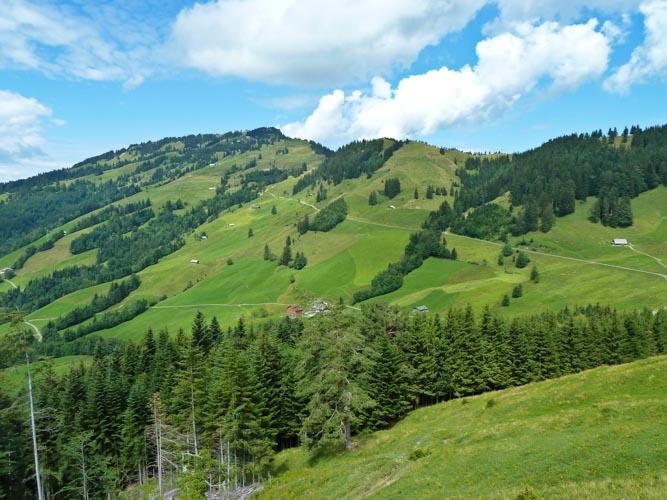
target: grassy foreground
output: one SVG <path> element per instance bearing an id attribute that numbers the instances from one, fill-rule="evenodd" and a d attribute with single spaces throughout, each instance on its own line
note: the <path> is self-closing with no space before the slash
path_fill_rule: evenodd
<path id="1" fill-rule="evenodd" d="M 456 400 L 415 411 L 392 429 L 360 438 L 358 447 L 352 451 L 311 462 L 303 449 L 289 450 L 278 455 L 277 466 L 282 472 L 260 494 L 260 498 L 357 498 L 369 496 L 383 498 L 513 498 L 526 491 L 548 498 L 664 498 L 667 493 L 667 355 L 624 365 L 598 368 L 579 374 L 461 400 Z"/>

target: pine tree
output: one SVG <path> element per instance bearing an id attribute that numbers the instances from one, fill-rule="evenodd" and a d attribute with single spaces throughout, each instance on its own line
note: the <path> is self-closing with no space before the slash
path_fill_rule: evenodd
<path id="1" fill-rule="evenodd" d="M 518 298 L 522 297 L 522 285 L 520 284 L 513 286 L 512 294 L 512 298 Z"/>
<path id="2" fill-rule="evenodd" d="M 515 262 L 516 267 L 521 269 L 526 267 L 530 261 L 530 258 L 524 252 L 520 251 L 518 252 Z"/>
<path id="3" fill-rule="evenodd" d="M 297 252 L 295 256 L 293 263 L 292 261 L 291 267 L 298 270 L 302 269 L 306 266 L 307 262 L 307 258 L 305 256 L 302 252 Z"/>
<path id="4" fill-rule="evenodd" d="M 212 341 L 209 329 L 205 321 L 204 315 L 199 310 L 195 316 L 192 327 L 192 342 L 201 352 L 206 357 L 212 346 Z"/>
<path id="5" fill-rule="evenodd" d="M 417 188 L 415 188 L 414 193 L 414 199 L 419 199 L 419 192 Z"/>
<path id="6" fill-rule="evenodd" d="M 377 337 L 374 347 L 374 351 L 369 369 L 369 375 L 368 392 L 370 397 L 375 403 L 370 409 L 367 420 L 372 429 L 379 429 L 389 427 L 405 415 L 411 406 L 410 395 L 410 388 L 407 368 L 399 350 L 390 340 L 386 334 L 382 334 Z"/>
<path id="7" fill-rule="evenodd" d="M 378 201 L 377 196 L 377 192 L 375 191 L 371 191 L 369 195 L 368 204 L 371 206 L 377 205 Z"/>
<path id="8" fill-rule="evenodd" d="M 616 209 L 616 225 L 619 227 L 630 227 L 633 223 L 633 217 L 630 200 L 626 196 L 619 199 Z"/>
<path id="9" fill-rule="evenodd" d="M 145 430 L 150 421 L 149 396 L 147 390 L 145 377 L 139 377 L 133 385 L 128 395 L 127 406 L 123 414 L 121 437 L 121 446 L 120 461 L 124 480 L 133 480 L 141 482 L 147 475 L 148 458 L 145 440 Z"/>
<path id="10" fill-rule="evenodd" d="M 198 455 L 205 418 L 205 408 L 207 391 L 203 351 L 193 336 L 192 342 L 185 347 L 184 351 L 179 353 L 180 361 L 172 396 L 169 402 L 168 409 L 173 419 L 174 424 L 188 437 L 189 448 L 188 452 L 194 455 Z"/>
<path id="11" fill-rule="evenodd" d="M 506 307 L 510 305 L 510 299 L 508 294 L 504 294 L 504 295 L 501 302 L 501 306 Z"/>
<path id="12" fill-rule="evenodd" d="M 368 362 L 362 339 L 351 319 L 337 310 L 331 314 L 318 316 L 316 320 L 310 324 L 299 341 L 298 349 L 301 353 L 302 361 L 299 367 L 299 389 L 308 399 L 306 414 L 302 424 L 302 442 L 311 450 L 321 449 L 326 446 L 339 444 L 347 448 L 352 448 L 352 431 L 358 421 L 372 402 L 355 374 Z"/>
<path id="13" fill-rule="evenodd" d="M 308 215 L 306 214 L 303 219 L 299 220 L 297 224 L 297 230 L 299 234 L 304 234 L 308 231 L 310 227 L 310 223 Z"/>
<path id="14" fill-rule="evenodd" d="M 248 238 L 249 238 L 253 237 L 254 233 L 252 228 L 249 228 L 248 231 Z"/>
<path id="15" fill-rule="evenodd" d="M 509 243 L 505 243 L 503 246 L 502 250 L 502 254 L 504 257 L 508 257 L 512 255 L 513 254 L 513 250 L 510 244 Z"/>
<path id="16" fill-rule="evenodd" d="M 274 215 L 278 214 L 277 213 L 277 209 L 275 205 L 273 205 L 271 210 L 271 214 Z"/>
<path id="17" fill-rule="evenodd" d="M 217 345 L 221 341 L 222 337 L 222 330 L 216 316 L 213 316 L 209 326 L 209 334 L 213 346 Z"/>
<path id="18" fill-rule="evenodd" d="M 540 228 L 539 228 L 541 232 L 546 233 L 550 231 L 553 226 L 555 222 L 555 216 L 552 204 L 548 203 L 542 212 L 541 217 Z"/>
<path id="19" fill-rule="evenodd" d="M 535 283 L 539 283 L 540 279 L 539 271 L 538 270 L 536 265 L 533 265 L 532 269 L 531 270 L 530 277 L 531 281 Z"/>
<path id="20" fill-rule="evenodd" d="M 283 252 L 279 261 L 279 265 L 285 266 L 289 266 L 292 260 L 292 254 L 290 242 L 289 240 L 289 236 L 288 235 L 288 240 L 285 245 L 283 251 Z"/>

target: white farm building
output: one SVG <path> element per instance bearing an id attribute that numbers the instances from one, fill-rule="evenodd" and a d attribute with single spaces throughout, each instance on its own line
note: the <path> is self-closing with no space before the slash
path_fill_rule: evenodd
<path id="1" fill-rule="evenodd" d="M 615 246 L 627 246 L 629 243 L 627 239 L 623 238 L 616 238 L 612 239 L 612 244 Z"/>

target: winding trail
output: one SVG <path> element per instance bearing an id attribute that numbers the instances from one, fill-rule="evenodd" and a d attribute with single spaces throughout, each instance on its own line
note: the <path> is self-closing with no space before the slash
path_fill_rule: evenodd
<path id="1" fill-rule="evenodd" d="M 565 260 L 573 261 L 593 265 L 646 274 L 662 278 L 667 282 L 667 274 L 660 273 L 634 268 L 612 264 L 605 263 L 597 261 L 565 256 L 527 249 L 521 249 L 526 253 L 545 256 Z M 503 244 L 452 233 L 446 231 L 445 234 L 453 236 L 486 243 L 502 248 Z"/>
<path id="2" fill-rule="evenodd" d="M 228 307 L 233 308 L 248 307 L 272 305 L 285 306 L 295 305 L 294 303 L 266 302 L 262 302 L 258 303 L 206 303 L 186 305 L 155 305 L 150 308 L 157 309 L 196 308 L 197 307 Z M 347 305 L 344 307 L 358 311 L 362 310 L 358 307 Z"/>
<path id="3" fill-rule="evenodd" d="M 206 303 L 186 305 L 155 305 L 150 308 L 157 309 L 185 308 L 202 307 L 250 307 L 257 306 L 274 305 L 287 306 L 291 305 L 290 303 L 268 302 L 263 302 L 259 303 L 239 303 L 235 304 L 231 303 Z"/>
<path id="4" fill-rule="evenodd" d="M 16 285 L 10 280 L 6 278 L 5 277 L 4 281 L 8 282 L 12 287 L 16 289 L 17 287 L 18 289 L 17 285 Z"/>
<path id="5" fill-rule="evenodd" d="M 645 274 L 655 276 L 667 281 L 667 274 L 650 271 L 613 264 L 604 263 L 599 261 L 583 259 L 527 249 L 521 249 L 526 253 L 544 256 L 559 259 L 566 260 L 615 269 Z M 356 222 L 395 229 L 400 229 L 413 231 L 418 230 L 415 228 L 386 224 L 350 216 L 347 216 L 348 219 Z M 500 247 L 504 244 L 471 237 L 457 234 L 445 230 L 445 235 L 462 238 Z M 666 267 L 660 260 L 653 256 L 644 254 L 655 259 L 664 267 Z"/>
<path id="6" fill-rule="evenodd" d="M 26 324 L 32 328 L 35 332 L 35 334 L 39 342 L 42 342 L 42 336 L 41 332 L 38 327 L 34 325 L 34 324 L 27 320 L 24 320 L 24 324 Z"/>
<path id="7" fill-rule="evenodd" d="M 666 269 L 667 269 L 667 265 L 664 264 L 661 259 L 652 255 L 637 249 L 631 244 L 627 246 L 633 251 L 653 259 L 662 267 Z"/>
<path id="8" fill-rule="evenodd" d="M 667 282 L 667 274 L 650 271 L 613 264 L 606 263 L 593 260 L 571 257 L 528 249 L 521 249 L 526 253 L 538 255 L 564 260 L 605 267 L 609 268 L 645 274 L 661 278 Z M 414 231 L 419 228 L 401 226 L 382 223 L 372 221 L 348 215 L 347 219 L 360 223 L 395 229 Z M 463 238 L 495 246 L 502 247 L 504 244 L 452 233 L 445 230 L 446 235 Z M 636 252 L 647 256 L 657 261 L 663 267 L 667 268 L 661 259 L 636 249 L 629 245 L 632 250 Z M 320 210 L 315 206 L 299 199 L 298 202 L 311 208 L 318 212 Z M 265 192 L 276 198 L 277 196 L 267 189 Z M 289 199 L 294 200 L 293 198 L 280 196 L 281 199 Z M 334 200 L 343 196 L 342 194 L 337 197 Z"/>

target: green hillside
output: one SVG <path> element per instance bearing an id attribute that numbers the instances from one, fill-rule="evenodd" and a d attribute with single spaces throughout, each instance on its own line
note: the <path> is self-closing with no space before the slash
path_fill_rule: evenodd
<path id="1" fill-rule="evenodd" d="M 339 455 L 310 461 L 304 451 L 295 449 L 283 452 L 276 459 L 280 475 L 267 485 L 258 498 L 297 498 L 308 492 L 308 498 L 443 498 L 512 498 L 526 491 L 548 498 L 662 498 L 667 490 L 667 357 L 661 356 L 629 364 L 595 369 L 575 375 L 437 405 L 415 411 L 392 429 L 360 437 L 356 448 Z"/>
<path id="2" fill-rule="evenodd" d="M 317 203 L 314 187 L 291 195 L 297 177 L 291 176 L 264 189 L 256 200 L 230 209 L 184 236 L 184 246 L 137 273 L 142 281 L 140 288 L 111 310 L 117 310 L 144 298 L 154 305 L 134 319 L 100 332 L 105 337 L 138 339 L 147 328 L 168 328 L 172 333 L 189 326 L 193 314 L 200 309 L 230 325 L 241 315 L 251 320 L 281 316 L 289 304 L 307 305 L 317 298 L 350 303 L 353 293 L 368 286 L 375 274 L 400 258 L 410 233 L 418 229 L 429 213 L 445 201 L 453 205 L 452 187 L 459 183 L 456 171 L 469 155 L 414 142 L 401 146 L 374 175 L 344 180 L 338 185 L 327 184 L 327 198 Z M 448 247 L 457 249 L 459 261 L 432 259 L 406 277 L 403 288 L 371 301 L 389 302 L 409 310 L 422 304 L 439 313 L 454 304 L 500 308 L 501 298 L 521 283 L 524 295 L 502 311 L 511 315 L 552 307 L 601 302 L 625 309 L 640 307 L 659 308 L 665 306 L 663 291 L 667 292 L 666 246 L 667 188 L 661 186 L 642 194 L 632 201 L 636 224 L 628 228 L 616 229 L 592 224 L 586 218 L 593 200 L 577 204 L 575 213 L 559 218 L 550 233 L 533 232 L 510 240 L 514 247 L 523 249 L 531 258 L 530 266 L 518 270 L 510 261 L 501 267 L 496 263 L 501 244 L 447 234 Z M 168 182 L 149 183 L 149 170 L 140 174 L 147 184 L 139 192 L 116 205 L 150 199 L 156 211 L 168 201 L 184 199 L 189 207 L 212 197 L 221 177 L 233 167 L 256 159 L 258 165 L 242 173 L 278 167 L 286 170 L 305 163 L 310 173 L 324 158 L 303 141 L 287 139 L 262 145 L 256 150 L 231 154 Z M 94 264 L 95 249 L 73 256 L 68 249 L 71 241 L 93 228 L 72 232 L 73 221 L 51 231 L 70 230 L 51 249 L 33 254 L 11 282 L 24 287 L 30 280 L 73 265 Z M 348 219 L 328 233 L 297 234 L 296 222 L 306 214 L 313 216 L 332 200 L 343 196 L 349 207 Z M 28 315 L 28 320 L 39 328 L 106 289 L 106 285 L 96 285 L 71 293 Z M 274 254 L 280 254 L 287 235 L 294 239 L 293 250 L 305 253 L 309 264 L 299 272 L 262 259 L 265 243 Z M 402 192 L 391 201 L 380 193 L 378 205 L 370 206 L 367 199 L 372 191 L 382 192 L 383 181 L 389 178 L 399 178 Z M 96 182 L 119 175 L 141 163 L 133 163 L 90 177 Z M 445 187 L 449 195 L 425 198 L 428 186 Z M 11 265 L 26 247 L 0 258 L 0 266 Z M 612 237 L 627 237 L 632 244 L 629 248 L 611 247 Z M 540 272 L 540 284 L 531 283 L 529 276 L 534 264 Z M 0 284 L 0 292 L 13 287 L 8 281 Z M 243 174 L 232 174 L 232 184 Z"/>

